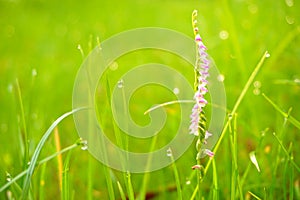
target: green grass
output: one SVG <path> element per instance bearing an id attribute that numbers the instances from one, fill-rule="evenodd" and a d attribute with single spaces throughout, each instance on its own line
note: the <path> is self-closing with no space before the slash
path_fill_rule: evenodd
<path id="1" fill-rule="evenodd" d="M 300 171 L 299 148 L 300 112 L 299 108 L 300 90 L 300 47 L 300 4 L 295 0 L 293 6 L 287 6 L 291 1 L 232 1 L 228 0 L 216 1 L 193 0 L 187 1 L 148 1 L 89 1 L 85 3 L 70 1 L 11 1 L 1 0 L 0 5 L 0 145 L 0 199 L 20 198 L 27 199 L 51 199 L 55 197 L 65 199 L 146 199 L 151 197 L 158 199 L 198 199 L 198 191 L 206 199 L 300 199 Z M 224 83 L 226 88 L 228 117 L 225 123 L 224 130 L 214 150 L 215 154 L 213 159 L 203 158 L 204 176 L 199 187 L 196 172 L 190 168 L 195 164 L 196 149 L 194 144 L 173 164 L 160 170 L 143 174 L 122 173 L 104 166 L 88 153 L 80 148 L 83 144 L 76 132 L 72 116 L 60 121 L 68 111 L 72 110 L 72 90 L 77 71 L 88 52 L 100 42 L 119 32 L 137 27 L 154 26 L 170 28 L 193 36 L 190 19 L 193 9 L 198 9 L 200 32 L 211 56 L 225 78 Z M 173 104 L 165 106 L 168 115 L 167 124 L 155 138 L 140 141 L 135 139 L 128 140 L 113 122 L 109 106 L 110 92 L 121 76 L 133 66 L 155 61 L 173 67 L 182 73 L 192 84 L 194 80 L 193 69 L 185 62 L 173 55 L 159 51 L 146 51 L 127 54 L 116 61 L 119 67 L 117 71 L 108 70 L 104 79 L 100 80 L 98 90 L 108 96 L 96 96 L 99 118 L 108 137 L 116 143 L 124 143 L 131 151 L 153 151 L 168 143 L 178 128 L 178 104 Z M 145 125 L 150 122 L 148 116 L 143 113 L 153 105 L 175 100 L 175 96 L 159 87 L 147 87 L 136 92 L 130 106 L 132 117 L 139 125 Z M 58 126 L 61 150 L 57 153 L 55 139 L 51 131 Z M 56 157 L 62 154 L 63 171 L 59 173 Z M 224 40 L 219 37 L 220 32 L 225 30 L 230 36 Z M 250 159 L 253 154 L 259 166 L 260 172 Z M 267 58 L 263 56 L 266 51 L 271 55 Z M 60 187 L 60 174 L 62 178 L 62 186 Z M 119 134 L 118 138 L 113 137 L 115 133 Z"/>

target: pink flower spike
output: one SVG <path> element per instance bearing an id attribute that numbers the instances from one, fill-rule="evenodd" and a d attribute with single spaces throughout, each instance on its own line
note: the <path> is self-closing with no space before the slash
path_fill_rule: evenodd
<path id="1" fill-rule="evenodd" d="M 206 130 L 205 136 L 205 140 L 212 136 L 212 134 L 207 131 Z"/>
<path id="2" fill-rule="evenodd" d="M 199 34 L 198 33 L 195 37 L 195 41 L 198 42 L 202 41 L 202 40 Z"/>
<path id="3" fill-rule="evenodd" d="M 213 157 L 214 155 L 214 153 L 208 149 L 204 149 L 204 153 L 210 157 Z"/>
<path id="4" fill-rule="evenodd" d="M 200 165 L 196 165 L 192 166 L 192 168 L 193 170 L 198 169 L 202 168 L 201 167 Z"/>

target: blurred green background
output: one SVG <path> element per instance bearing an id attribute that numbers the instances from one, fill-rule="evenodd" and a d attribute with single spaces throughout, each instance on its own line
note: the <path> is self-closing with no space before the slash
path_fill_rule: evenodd
<path id="1" fill-rule="evenodd" d="M 76 73 L 84 59 L 77 47 L 81 45 L 85 55 L 97 44 L 97 36 L 102 41 L 117 33 L 130 29 L 149 26 L 169 28 L 193 37 L 191 22 L 191 14 L 194 9 L 198 10 L 200 31 L 210 55 L 225 78 L 224 82 L 227 92 L 228 110 L 232 108 L 244 85 L 263 53 L 267 50 L 271 54 L 256 79 L 256 85 L 252 85 L 238 112 L 239 133 L 239 151 L 242 171 L 248 161 L 248 153 L 256 148 L 262 131 L 269 127 L 269 133 L 264 141 L 263 148 L 272 146 L 275 141 L 270 133 L 282 129 L 283 117 L 273 109 L 260 94 L 265 93 L 286 111 L 293 106 L 291 114 L 300 120 L 299 100 L 300 96 L 300 28 L 299 24 L 300 14 L 300 3 L 292 0 L 265 1 L 247 0 L 214 0 L 182 1 L 178 0 L 92 1 L 79 1 L 9 0 L 0 0 L 0 156 L 0 186 L 6 182 L 6 172 L 15 175 L 22 170 L 22 155 L 20 147 L 20 132 L 22 132 L 20 117 L 21 112 L 16 89 L 16 79 L 18 79 L 22 94 L 31 154 L 48 126 L 60 115 L 72 109 L 72 91 Z M 78 199 L 85 197 L 87 152 L 77 151 L 72 156 L 72 181 Z M 59 127 L 62 146 L 70 145 L 78 138 L 72 118 L 68 118 Z M 47 170 L 49 198 L 59 194 L 58 183 L 55 176 L 56 165 L 54 160 Z M 95 166 L 95 198 L 104 198 L 106 194 L 104 178 Z M 287 147 L 292 141 L 296 147 L 300 138 L 299 130 L 288 124 L 283 142 Z M 261 157 L 264 174 L 260 176 L 263 180 L 271 175 L 268 167 L 272 162 L 272 152 Z M 54 139 L 50 138 L 41 154 L 47 156 L 55 151 Z M 183 181 L 190 173 L 190 164 L 187 169 L 180 168 Z M 193 164 L 193 152 L 190 156 L 183 157 L 180 161 Z M 173 182 L 166 179 L 151 188 L 162 187 Z M 216 154 L 217 164 L 226 163 L 226 157 L 219 157 Z M 221 147 L 220 152 L 227 153 L 225 144 Z M 193 82 L 193 73 L 188 71 L 187 75 Z M 219 187 L 226 186 L 227 176 Z M 157 177 L 164 172 L 156 172 Z M 222 193 L 226 198 L 226 188 Z M 299 158 L 295 156 L 295 160 L 299 163 Z M 295 148 L 295 154 L 300 152 Z M 254 168 L 252 173 L 257 173 Z"/>

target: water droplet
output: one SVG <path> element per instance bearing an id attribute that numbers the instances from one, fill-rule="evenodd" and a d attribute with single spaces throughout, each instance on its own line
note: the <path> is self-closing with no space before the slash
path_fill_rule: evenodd
<path id="1" fill-rule="evenodd" d="M 261 86 L 261 82 L 259 81 L 255 81 L 253 84 L 255 88 L 260 88 Z"/>
<path id="2" fill-rule="evenodd" d="M 124 83 L 123 79 L 120 79 L 117 84 L 118 88 L 123 88 L 124 87 Z"/>
<path id="3" fill-rule="evenodd" d="M 12 93 L 13 89 L 13 85 L 11 84 L 9 84 L 7 90 L 8 88 L 8 92 L 11 93 Z"/>
<path id="4" fill-rule="evenodd" d="M 224 40 L 228 39 L 229 35 L 229 33 L 225 30 L 221 30 L 223 31 L 220 31 L 219 35 L 220 39 Z"/>
<path id="5" fill-rule="evenodd" d="M 270 54 L 268 53 L 266 53 L 265 57 L 268 58 L 270 57 Z"/>
<path id="6" fill-rule="evenodd" d="M 88 149 L 88 146 L 83 146 L 82 145 L 81 150 L 85 150 L 84 151 Z"/>
<path id="7" fill-rule="evenodd" d="M 287 23 L 291 25 L 292 23 L 293 25 L 295 21 L 294 17 L 290 16 L 286 16 L 285 19 Z"/>
<path id="8" fill-rule="evenodd" d="M 30 160 L 27 164 L 29 166 L 31 164 Z"/>
<path id="9" fill-rule="evenodd" d="M 7 171 L 6 173 L 6 179 L 9 183 L 12 179 L 11 176 Z"/>
<path id="10" fill-rule="evenodd" d="M 190 185 L 191 183 L 190 179 L 189 181 L 188 179 L 186 182 L 186 185 Z"/>
<path id="11" fill-rule="evenodd" d="M 300 83 L 300 79 L 296 78 L 294 80 L 295 83 Z"/>
<path id="12" fill-rule="evenodd" d="M 170 157 L 172 156 L 172 152 L 171 148 L 168 148 L 167 151 L 167 156 Z"/>
<path id="13" fill-rule="evenodd" d="M 180 91 L 179 88 L 178 89 L 177 87 L 173 89 L 173 93 L 176 95 L 179 94 Z"/>
<path id="14" fill-rule="evenodd" d="M 32 69 L 32 75 L 33 77 L 37 76 L 37 71 L 34 67 L 34 69 Z"/>
<path id="15" fill-rule="evenodd" d="M 285 2 L 288 7 L 292 7 L 294 5 L 294 1 L 292 0 L 285 0 Z"/>
<path id="16" fill-rule="evenodd" d="M 217 77 L 217 79 L 219 82 L 223 82 L 225 80 L 225 76 L 223 74 L 219 74 Z"/>
<path id="17" fill-rule="evenodd" d="M 85 150 L 84 151 L 88 149 L 87 141 L 85 140 L 84 139 L 81 143 L 81 146 L 82 144 L 81 150 Z"/>
<path id="18" fill-rule="evenodd" d="M 259 88 L 255 88 L 253 91 L 254 96 L 255 95 L 259 95 L 260 93 L 260 89 Z"/>
<path id="19" fill-rule="evenodd" d="M 111 62 L 113 63 L 109 66 L 110 70 L 114 71 L 118 69 L 118 63 L 116 62 Z"/>

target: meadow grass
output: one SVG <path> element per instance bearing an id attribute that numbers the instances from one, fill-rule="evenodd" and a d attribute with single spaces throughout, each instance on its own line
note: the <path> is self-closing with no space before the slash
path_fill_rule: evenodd
<path id="1" fill-rule="evenodd" d="M 292 1 L 176 1 L 92 1 L 84 3 L 52 1 L 0 1 L 0 8 L 0 53 L 0 106 L 0 157 L 1 161 L 0 174 L 0 199 L 126 199 L 300 199 L 300 177 L 299 142 L 300 136 L 299 85 L 300 44 L 299 35 L 300 3 Z M 202 183 L 198 185 L 197 171 L 190 169 L 195 163 L 196 150 L 193 144 L 184 155 L 169 166 L 157 171 L 140 174 L 116 171 L 102 164 L 85 151 L 85 142 L 78 137 L 71 115 L 78 110 L 70 112 L 72 105 L 72 89 L 77 70 L 88 53 L 103 40 L 119 32 L 133 28 L 149 26 L 156 26 L 174 29 L 192 37 L 190 15 L 194 9 L 198 9 L 200 32 L 208 48 L 208 52 L 225 78 L 224 83 L 226 87 L 228 115 L 221 136 L 214 149 L 215 157 L 202 159 L 204 167 Z M 178 105 L 172 104 L 164 106 L 168 115 L 167 125 L 158 136 L 142 141 L 130 140 L 112 121 L 112 111 L 106 108 L 110 105 L 110 93 L 122 75 L 132 66 L 155 61 L 174 67 L 184 75 L 192 84 L 194 80 L 193 68 L 173 55 L 161 52 L 135 52 L 118 59 L 115 63 L 119 66 L 116 71 L 108 70 L 104 79 L 99 81 L 98 91 L 105 95 L 96 97 L 97 102 L 98 118 L 109 138 L 119 145 L 134 151 L 153 151 L 168 143 L 178 127 Z M 174 95 L 159 88 L 155 87 L 137 91 L 130 105 L 132 118 L 142 125 L 149 123 L 149 117 L 143 113 L 155 104 L 174 101 Z M 59 131 L 53 133 L 56 127 Z"/>

